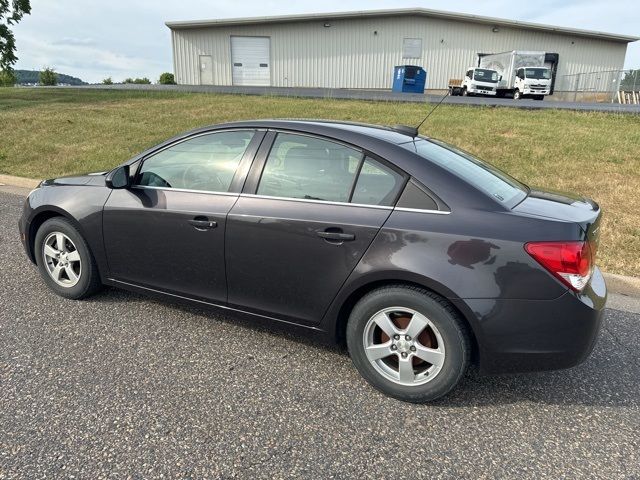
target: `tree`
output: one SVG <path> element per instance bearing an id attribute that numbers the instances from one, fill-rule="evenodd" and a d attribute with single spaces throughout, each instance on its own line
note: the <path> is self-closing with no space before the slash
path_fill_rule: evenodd
<path id="1" fill-rule="evenodd" d="M 626 72 L 620 84 L 620 90 L 627 91 L 636 90 L 640 90 L 640 69 L 636 70 L 630 70 Z"/>
<path id="2" fill-rule="evenodd" d="M 17 81 L 17 80 L 16 76 L 12 70 L 3 70 L 1 71 L 0 72 L 0 87 L 10 87 L 14 86 Z"/>
<path id="3" fill-rule="evenodd" d="M 58 80 L 57 75 L 54 69 L 48 67 L 40 72 L 39 79 L 39 83 L 44 86 L 53 86 L 57 85 Z"/>
<path id="4" fill-rule="evenodd" d="M 31 11 L 30 0 L 0 0 L 0 71 L 11 71 L 13 66 L 17 62 L 15 39 L 10 27 L 20 21 L 25 14 L 30 14 Z"/>
<path id="5" fill-rule="evenodd" d="M 107 85 L 112 85 L 113 83 L 113 82 L 111 77 L 108 77 L 102 80 L 102 84 Z"/>
<path id="6" fill-rule="evenodd" d="M 161 74 L 159 79 L 159 83 L 165 85 L 174 85 L 176 84 L 174 76 L 174 74 L 167 72 Z"/>

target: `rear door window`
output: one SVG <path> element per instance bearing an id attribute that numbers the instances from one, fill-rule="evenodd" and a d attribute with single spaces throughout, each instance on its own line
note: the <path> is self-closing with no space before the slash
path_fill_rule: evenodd
<path id="1" fill-rule="evenodd" d="M 367 157 L 362 166 L 353 193 L 351 203 L 371 205 L 390 206 L 393 205 L 404 182 L 404 176 L 387 166 L 371 158 Z"/>
<path id="2" fill-rule="evenodd" d="M 340 202 L 348 202 L 349 198 L 363 155 L 361 151 L 338 143 L 314 137 L 285 133 L 278 133 L 267 159 L 256 194 L 277 197 Z"/>

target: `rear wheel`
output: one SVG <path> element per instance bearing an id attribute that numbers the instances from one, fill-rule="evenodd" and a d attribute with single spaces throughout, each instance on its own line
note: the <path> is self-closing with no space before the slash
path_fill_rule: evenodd
<path id="1" fill-rule="evenodd" d="M 98 291 L 101 285 L 98 269 L 85 241 L 75 227 L 67 219 L 60 217 L 55 217 L 44 222 L 37 232 L 34 247 L 36 260 L 41 276 L 49 288 L 59 295 L 67 298 L 76 299 L 84 298 Z"/>
<path id="2" fill-rule="evenodd" d="M 470 356 L 470 341 L 465 325 L 451 305 L 436 294 L 416 287 L 391 286 L 372 291 L 360 300 L 352 310 L 347 326 L 347 343 L 353 363 L 364 378 L 373 386 L 387 395 L 409 402 L 422 403 L 436 399 L 446 394 L 457 385 L 468 367 Z"/>

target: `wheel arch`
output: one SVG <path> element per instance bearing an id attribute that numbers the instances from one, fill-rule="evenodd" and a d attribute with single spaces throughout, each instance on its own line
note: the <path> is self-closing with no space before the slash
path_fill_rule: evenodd
<path id="1" fill-rule="evenodd" d="M 330 309 L 329 318 L 333 320 L 333 325 L 329 325 L 327 330 L 331 331 L 334 339 L 340 344 L 344 344 L 346 328 L 349 315 L 356 303 L 368 293 L 382 287 L 393 285 L 421 288 L 433 292 L 445 299 L 449 304 L 459 315 L 468 328 L 472 347 L 471 358 L 474 365 L 479 363 L 480 350 L 478 341 L 479 329 L 472 311 L 459 302 L 453 302 L 449 299 L 457 297 L 448 288 L 438 282 L 428 278 L 394 272 L 381 276 L 371 277 L 342 291 Z"/>
<path id="2" fill-rule="evenodd" d="M 29 258 L 32 263 L 36 264 L 35 253 L 35 238 L 40 227 L 49 219 L 57 217 L 61 217 L 69 221 L 79 232 L 84 237 L 84 233 L 82 227 L 76 219 L 66 211 L 58 207 L 52 206 L 45 206 L 35 211 L 28 225 L 28 240 L 27 245 L 28 249 L 27 253 Z M 87 243 L 87 248 L 91 248 Z"/>

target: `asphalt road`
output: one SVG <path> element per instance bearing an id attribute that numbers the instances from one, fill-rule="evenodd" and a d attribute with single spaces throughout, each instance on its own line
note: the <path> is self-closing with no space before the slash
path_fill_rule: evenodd
<path id="1" fill-rule="evenodd" d="M 422 406 L 401 403 L 375 392 L 358 376 L 344 351 L 200 310 L 178 307 L 111 289 L 83 302 L 67 301 L 49 292 L 24 256 L 15 228 L 24 197 L 0 192 L 0 478 L 376 478 L 640 478 L 640 314 L 608 309 L 605 325 L 593 355 L 585 364 L 567 371 L 513 376 L 479 377 L 471 373 L 455 392 L 437 404 Z"/>
<path id="2" fill-rule="evenodd" d="M 55 88 L 80 88 L 93 89 L 171 91 L 206 93 L 219 93 L 314 98 L 368 100 L 379 101 L 406 102 L 435 104 L 442 99 L 442 95 L 402 93 L 397 93 L 386 90 L 344 89 L 316 88 L 276 87 L 216 86 L 212 85 L 159 85 L 116 84 L 110 85 L 62 86 Z M 551 98 L 540 101 L 529 99 L 516 100 L 508 98 L 448 96 L 442 103 L 449 104 L 517 108 L 530 110 L 551 109 L 636 114 L 640 114 L 640 105 L 625 105 L 610 103 L 599 103 L 558 101 Z"/>

